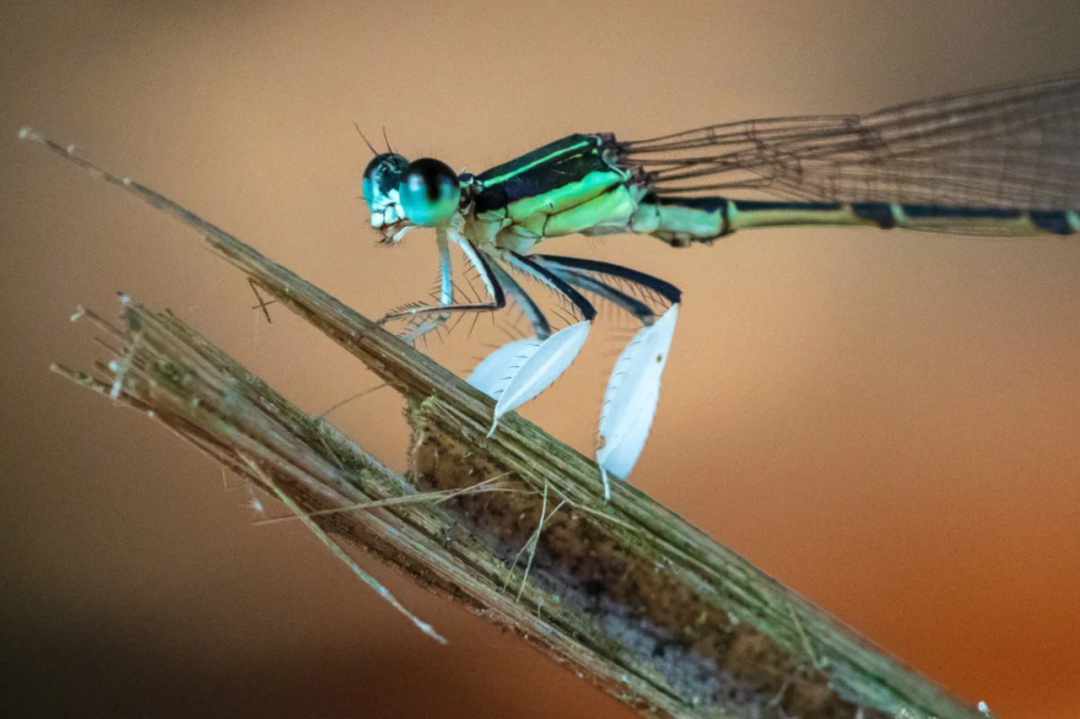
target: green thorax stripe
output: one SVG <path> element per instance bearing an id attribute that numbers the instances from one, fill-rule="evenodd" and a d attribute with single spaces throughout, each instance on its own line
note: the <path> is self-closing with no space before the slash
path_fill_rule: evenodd
<path id="1" fill-rule="evenodd" d="M 602 153 L 603 139 L 600 135 L 574 134 L 544 146 L 511 161 L 492 168 L 476 177 L 478 190 L 473 197 L 477 213 L 504 208 L 519 200 L 542 195 L 563 186 L 580 180 L 592 172 L 609 172 L 613 169 L 604 159 Z"/>

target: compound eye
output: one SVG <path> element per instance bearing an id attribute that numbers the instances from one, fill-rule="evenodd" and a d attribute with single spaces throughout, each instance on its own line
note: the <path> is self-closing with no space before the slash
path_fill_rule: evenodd
<path id="1" fill-rule="evenodd" d="M 376 198 L 385 198 L 391 190 L 396 189 L 406 168 L 409 164 L 407 158 L 393 153 L 385 153 L 377 155 L 371 160 L 365 169 L 362 180 L 363 198 L 370 207 Z"/>
<path id="2" fill-rule="evenodd" d="M 461 196 L 461 188 L 456 174 L 443 162 L 430 158 L 421 158 L 410 163 L 402 175 L 399 191 L 400 202 L 407 218 L 417 225 L 432 227 L 449 218 L 458 208 Z"/>

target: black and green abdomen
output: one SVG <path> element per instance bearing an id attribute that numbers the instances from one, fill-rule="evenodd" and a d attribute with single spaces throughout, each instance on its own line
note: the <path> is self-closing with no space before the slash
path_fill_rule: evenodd
<path id="1" fill-rule="evenodd" d="M 863 202 L 849 203 L 783 202 L 737 200 L 720 197 L 672 197 L 648 195 L 642 199 L 634 220 L 634 231 L 654 235 L 675 246 L 684 246 L 697 242 L 708 242 L 740 230 L 759 227 L 802 226 L 869 226 L 881 229 L 900 229 L 984 236 L 1026 236 L 1042 234 L 1068 235 L 1080 233 L 1080 215 L 1073 210 L 1035 210 Z"/>

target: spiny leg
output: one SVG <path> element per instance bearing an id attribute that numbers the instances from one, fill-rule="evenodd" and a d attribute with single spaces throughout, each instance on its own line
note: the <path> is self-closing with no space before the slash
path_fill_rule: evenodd
<path id="1" fill-rule="evenodd" d="M 644 448 L 659 400 L 661 375 L 669 353 L 682 292 L 669 283 L 641 272 L 609 263 L 559 256 L 533 256 L 535 260 L 582 288 L 605 297 L 638 317 L 645 325 L 623 350 L 608 383 L 601 417 L 596 457 L 601 470 L 605 499 L 610 499 L 609 472 L 625 479 L 633 467 Z M 660 298 L 672 306 L 660 317 L 656 317 L 648 306 L 600 281 L 598 275 L 624 282 L 634 291 L 645 291 L 644 300 Z M 649 315 L 635 313 L 636 302 L 650 310 Z"/>
<path id="2" fill-rule="evenodd" d="M 436 232 L 437 247 L 439 252 L 440 272 L 440 294 L 439 301 L 441 306 L 451 306 L 454 301 L 454 290 L 452 278 L 452 268 L 447 235 L 445 229 L 439 228 Z M 444 312 L 435 317 L 428 317 L 402 335 L 402 340 L 409 344 L 415 344 L 416 340 L 445 323 L 450 317 L 450 312 Z M 390 315 L 379 322 L 385 322 Z"/>
<path id="3" fill-rule="evenodd" d="M 441 236 L 451 238 L 460 246 L 466 257 L 478 273 L 492 299 L 491 302 L 452 304 L 452 284 L 449 280 L 449 259 L 448 246 L 444 257 L 440 246 L 441 262 L 445 256 L 443 276 L 446 278 L 441 299 L 451 296 L 451 303 L 444 303 L 434 306 L 421 306 L 411 307 L 389 313 L 377 322 L 381 325 L 396 318 L 438 314 L 431 322 L 422 322 L 411 330 L 403 339 L 413 341 L 432 329 L 442 324 L 452 311 L 495 311 L 506 306 L 506 297 L 501 284 L 495 279 L 490 265 L 487 261 L 466 238 L 451 231 Z"/>
<path id="4" fill-rule="evenodd" d="M 507 254 L 507 260 L 511 265 L 532 276 L 553 290 L 567 298 L 582 316 L 585 321 L 591 321 L 598 315 L 595 307 L 582 295 L 566 281 L 550 270 L 528 256 L 517 253 L 511 252 Z"/>
<path id="5" fill-rule="evenodd" d="M 656 316 L 654 311 L 645 303 L 607 284 L 584 272 L 546 263 L 542 260 L 537 261 L 569 284 L 594 294 L 610 302 L 636 318 L 646 326 L 650 326 L 655 322 Z"/>
<path id="6" fill-rule="evenodd" d="M 673 285 L 661 279 L 642 272 L 611 263 L 557 255 L 537 255 L 531 256 L 536 260 L 543 262 L 549 265 L 553 264 L 563 268 L 582 272 L 604 274 L 618 278 L 639 286 L 662 297 L 672 305 L 681 301 L 681 290 Z"/>
<path id="7" fill-rule="evenodd" d="M 516 302 L 523 312 L 528 318 L 534 332 L 539 339 L 543 340 L 548 338 L 551 334 L 551 327 L 546 317 L 535 302 L 512 276 L 501 267 L 496 260 L 492 259 L 490 266 L 496 280 L 503 285 L 504 289 Z"/>

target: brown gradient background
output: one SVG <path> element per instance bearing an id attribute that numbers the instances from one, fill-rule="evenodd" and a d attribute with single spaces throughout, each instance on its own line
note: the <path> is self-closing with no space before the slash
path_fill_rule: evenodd
<path id="1" fill-rule="evenodd" d="M 417 231 L 399 249 L 377 249 L 359 199 L 359 173 L 369 158 L 351 123 L 377 137 L 385 124 L 396 149 L 477 171 L 573 131 L 614 131 L 629 139 L 755 116 L 858 111 L 938 93 L 1080 66 L 1077 2 L 844 2 L 260 3 L 8 2 L 0 4 L 0 129 L 4 421 L 0 481 L 2 707 L 12 715 L 383 717 L 617 717 L 630 712 L 514 640 L 380 567 L 372 568 L 407 604 L 451 639 L 446 649 L 425 638 L 359 582 L 294 522 L 257 526 L 249 489 L 159 427 L 47 373 L 54 359 L 84 367 L 103 354 L 69 315 L 80 302 L 114 314 L 116 290 L 178 313 L 308 411 L 318 412 L 377 382 L 357 362 L 278 307 L 266 326 L 241 275 L 203 250 L 190 232 L 14 137 L 20 124 L 32 124 L 187 205 L 370 316 L 426 293 L 437 270 L 432 238 Z M 968 701 L 984 699 L 1001 718 L 1080 716 L 1080 371 L 1080 249 L 1074 240 L 994 241 L 849 230 L 749 232 L 706 248 L 678 252 L 645 237 L 557 241 L 553 249 L 644 268 L 683 287 L 686 297 L 653 436 L 633 478 L 636 485 Z M 610 314 L 573 370 L 524 414 L 585 452 L 592 444 L 605 378 L 630 324 Z M 332 421 L 395 468 L 403 468 L 407 437 L 398 398 L 385 389 L 334 412 Z M 428 350 L 462 373 L 502 334 L 486 322 Z"/>

